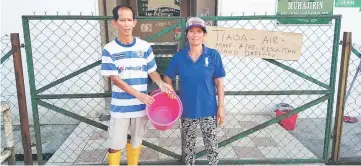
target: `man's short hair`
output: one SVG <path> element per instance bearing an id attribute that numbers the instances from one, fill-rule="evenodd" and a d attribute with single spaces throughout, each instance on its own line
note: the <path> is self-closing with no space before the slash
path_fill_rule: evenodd
<path id="1" fill-rule="evenodd" d="M 118 13 L 119 9 L 128 9 L 132 11 L 133 15 L 133 19 L 135 19 L 135 14 L 133 10 L 130 6 L 126 5 L 119 5 L 115 7 L 114 7 L 112 12 L 113 14 L 113 18 L 114 20 L 118 20 L 119 19 L 119 15 Z"/>

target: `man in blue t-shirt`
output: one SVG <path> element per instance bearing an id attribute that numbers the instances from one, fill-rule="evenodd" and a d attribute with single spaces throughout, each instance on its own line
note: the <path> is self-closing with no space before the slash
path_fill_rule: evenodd
<path id="1" fill-rule="evenodd" d="M 172 80 L 177 75 L 179 75 L 181 81 L 180 92 L 180 98 L 183 104 L 183 112 L 181 122 L 182 152 L 183 152 L 182 156 L 185 164 L 195 165 L 195 151 L 196 131 L 198 123 L 200 123 L 203 139 L 205 144 L 205 148 L 208 154 L 208 158 L 209 164 L 214 165 L 219 161 L 218 156 L 216 134 L 217 136 L 217 120 L 220 125 L 224 120 L 224 90 L 223 77 L 225 77 L 225 71 L 223 66 L 221 57 L 218 51 L 214 49 L 206 47 L 203 43 L 203 41 L 207 31 L 203 20 L 194 16 L 187 21 L 186 35 L 189 45 L 184 49 L 176 53 L 173 57 L 165 73 L 165 77 L 164 79 L 167 84 L 172 85 Z M 217 102 L 216 94 L 218 97 L 218 105 Z"/>

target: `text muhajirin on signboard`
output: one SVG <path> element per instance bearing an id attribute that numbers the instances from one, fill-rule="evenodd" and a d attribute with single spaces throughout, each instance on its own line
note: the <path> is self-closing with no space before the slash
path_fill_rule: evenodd
<path id="1" fill-rule="evenodd" d="M 332 15 L 333 13 L 333 4 L 334 4 L 333 0 L 278 0 L 277 7 L 277 15 Z M 332 21 L 331 20 L 330 18 L 297 18 L 298 19 L 292 18 L 282 18 L 277 20 L 281 24 L 328 24 Z"/>

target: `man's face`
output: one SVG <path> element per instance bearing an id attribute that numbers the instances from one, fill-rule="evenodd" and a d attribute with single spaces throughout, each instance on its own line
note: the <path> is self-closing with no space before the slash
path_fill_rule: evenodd
<path id="1" fill-rule="evenodd" d="M 129 9 L 120 8 L 118 11 L 119 18 L 117 19 L 119 20 L 112 20 L 112 23 L 113 25 L 118 31 L 121 36 L 128 36 L 132 35 L 132 31 L 136 24 L 136 20 L 134 19 L 133 18 L 133 14 L 131 10 Z"/>

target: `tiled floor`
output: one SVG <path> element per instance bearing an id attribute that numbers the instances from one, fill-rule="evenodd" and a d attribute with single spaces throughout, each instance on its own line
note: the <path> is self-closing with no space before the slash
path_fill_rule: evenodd
<path id="1" fill-rule="evenodd" d="M 233 142 L 223 147 L 219 148 L 220 158 L 223 159 L 272 159 L 276 158 L 291 159 L 305 159 L 316 158 L 316 156 L 304 146 L 295 138 L 285 130 L 279 124 L 275 124 L 251 134 L 239 140 Z M 97 164 L 107 162 L 107 155 L 106 151 L 107 147 L 107 133 L 99 129 L 81 122 L 78 127 L 73 132 L 52 157 L 47 164 Z M 227 121 L 219 129 L 217 137 L 219 141 L 225 140 L 272 118 L 271 116 L 263 115 L 226 115 Z M 148 122 L 148 130 L 145 140 L 151 143 L 164 148 L 177 154 L 181 154 L 181 146 L 179 122 L 173 128 L 166 131 L 161 131 L 157 130 Z M 140 160 L 145 161 L 172 160 L 173 158 L 165 154 L 159 152 L 147 147 L 143 146 Z M 197 151 L 203 150 L 204 146 L 200 131 L 199 129 L 196 146 Z M 122 160 L 126 160 L 126 154 L 123 149 Z M 205 155 L 200 159 L 206 159 Z M 101 122 L 106 125 L 108 122 Z"/>

